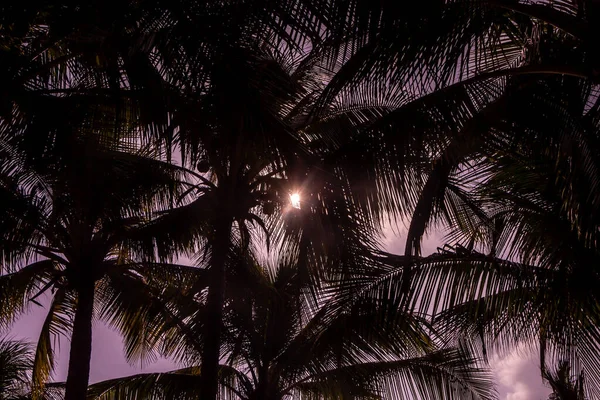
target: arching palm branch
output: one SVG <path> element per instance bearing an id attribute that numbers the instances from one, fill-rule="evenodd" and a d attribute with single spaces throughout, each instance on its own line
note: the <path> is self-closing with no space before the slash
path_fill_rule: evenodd
<path id="1" fill-rule="evenodd" d="M 406 203 L 411 222 L 405 248 L 406 255 L 419 254 L 422 235 L 441 218 L 450 224 L 474 224 L 482 217 L 476 214 L 477 205 L 473 204 L 460 185 L 466 180 L 461 174 L 464 164 L 482 155 L 489 155 L 519 138 L 511 135 L 509 141 L 503 134 L 511 118 L 506 112 L 507 104 L 530 104 L 521 98 L 542 97 L 539 86 L 531 83 L 564 79 L 578 82 L 586 88 L 596 91 L 597 50 L 589 45 L 594 42 L 593 23 L 598 17 L 598 8 L 594 1 L 540 1 L 535 3 L 514 1 L 472 1 L 438 2 L 412 8 L 410 12 L 398 10 L 393 3 L 356 0 L 338 9 L 341 19 L 352 21 L 353 38 L 349 42 L 351 56 L 328 86 L 320 100 L 321 104 L 347 87 L 348 83 L 358 85 L 371 81 L 391 83 L 400 82 L 416 96 L 416 105 L 430 103 L 426 115 L 437 122 L 438 131 L 446 131 L 445 141 L 441 139 L 431 154 L 438 159 L 433 166 L 425 169 L 420 183 L 412 191 L 417 197 Z M 592 104 L 595 100 L 582 90 L 580 100 Z"/>
<path id="2" fill-rule="evenodd" d="M 449 2 L 442 1 L 415 6 L 410 11 L 397 9 L 392 1 L 374 3 L 364 0 L 353 0 L 349 2 L 331 2 L 337 8 L 339 20 L 352 22 L 336 26 L 342 29 L 348 29 L 352 37 L 369 44 L 355 54 L 340 82 L 350 79 L 355 81 L 366 78 L 375 71 L 386 71 L 389 80 L 400 79 L 423 88 L 436 89 L 493 71 L 501 75 L 509 76 L 525 72 L 542 77 L 552 74 L 563 74 L 593 79 L 597 68 L 597 51 L 593 46 L 595 31 L 593 27 L 600 16 L 595 0 L 545 0 L 533 2 L 513 0 L 461 0 Z M 575 63 L 559 58 L 540 60 L 535 54 L 544 44 L 535 37 L 549 27 L 590 56 L 584 62 Z M 520 64 L 523 58 L 529 59 L 527 65 Z M 528 67 L 521 71 L 518 67 Z M 354 45 L 349 51 L 357 49 Z"/>
<path id="3" fill-rule="evenodd" d="M 470 319 L 472 324 L 495 326 L 493 337 L 500 337 L 504 344 L 534 338 L 540 342 L 542 366 L 549 357 L 554 364 L 566 359 L 574 366 L 582 365 L 591 373 L 586 383 L 589 393 L 597 394 L 600 381 L 596 373 L 598 340 L 598 313 L 595 301 L 597 294 L 593 283 L 598 279 L 594 261 L 598 258 L 597 236 L 598 232 L 597 206 L 598 202 L 598 138 L 596 85 L 588 80 L 567 77 L 541 80 L 530 86 L 530 97 L 540 99 L 534 102 L 525 97 L 509 107 L 510 128 L 504 130 L 511 139 L 510 145 L 484 160 L 476 176 L 479 181 L 475 194 L 480 197 L 485 211 L 484 236 L 472 237 L 493 255 L 516 261 L 532 270 L 516 285 L 488 290 L 483 299 L 459 309 L 457 314 L 475 306 L 481 311 L 484 303 L 487 315 Z M 544 51 L 566 60 L 585 58 L 552 34 L 546 34 L 547 47 Z M 525 104 L 529 105 L 526 113 L 520 111 Z M 514 310 L 524 310 L 519 317 Z M 525 315 L 530 315 L 529 323 L 525 320 Z M 518 317 L 511 321 L 510 315 Z"/>

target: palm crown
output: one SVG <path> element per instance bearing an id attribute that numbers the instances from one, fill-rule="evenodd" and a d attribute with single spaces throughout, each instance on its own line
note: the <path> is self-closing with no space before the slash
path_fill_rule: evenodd
<path id="1" fill-rule="evenodd" d="M 469 354 L 466 347 L 440 349 L 424 320 L 416 314 L 403 314 L 385 328 L 371 323 L 380 315 L 365 307 L 361 301 L 342 302 L 327 295 L 320 298 L 315 309 L 307 284 L 301 278 L 297 267 L 284 264 L 269 268 L 262 267 L 246 257 L 234 260 L 228 278 L 229 284 L 237 289 L 228 292 L 224 313 L 224 328 L 219 378 L 221 398 L 259 399 L 324 398 L 408 398 L 415 395 L 424 398 L 491 398 L 493 391 L 489 377 Z M 189 367 L 165 374 L 143 374 L 99 383 L 91 386 L 89 396 L 100 399 L 141 397 L 158 398 L 186 398 L 196 396 L 200 383 L 200 367 Z M 203 342 L 203 331 L 200 316 L 205 302 L 198 303 L 199 311 L 185 301 L 178 319 L 188 321 L 185 341 L 188 351 L 181 353 L 187 363 L 200 359 L 198 341 Z M 169 344 L 167 348 L 180 349 L 182 341 L 179 335 L 173 335 L 178 345 Z"/>
<path id="2" fill-rule="evenodd" d="M 68 141 L 69 132 L 61 131 L 65 142 L 56 144 L 55 148 L 33 159 L 20 156 L 22 143 L 19 136 L 7 137 L 3 145 L 14 156 L 4 160 L 1 167 L 3 172 L 2 199 L 6 207 L 1 220 L 3 268 L 7 274 L 1 277 L 3 290 L 2 305 L 2 323 L 7 324 L 41 294 L 52 289 L 53 298 L 38 344 L 34 369 L 34 383 L 40 388 L 48 377 L 53 365 L 51 335 L 73 330 L 73 349 L 77 348 L 77 335 L 90 336 L 94 302 L 95 288 L 100 282 L 110 284 L 111 276 L 130 273 L 145 260 L 153 260 L 154 248 L 148 248 L 136 232 L 153 218 L 152 210 L 166 206 L 177 193 L 177 177 L 182 173 L 179 169 L 151 157 L 152 154 L 139 149 L 136 154 L 129 141 L 112 140 L 75 130 Z M 86 376 L 80 379 L 87 381 L 89 366 L 80 368 Z"/>

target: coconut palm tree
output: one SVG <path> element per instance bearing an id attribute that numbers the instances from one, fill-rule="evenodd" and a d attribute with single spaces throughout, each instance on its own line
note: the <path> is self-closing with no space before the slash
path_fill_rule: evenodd
<path id="1" fill-rule="evenodd" d="M 0 231 L 3 274 L 0 278 L 3 294 L 0 300 L 2 325 L 8 324 L 39 297 L 52 291 L 51 304 L 38 341 L 34 369 L 34 387 L 40 390 L 53 367 L 51 336 L 72 331 L 66 398 L 84 398 L 90 367 L 92 322 L 95 308 L 98 316 L 111 316 L 110 311 L 102 310 L 102 304 L 119 302 L 119 293 L 127 290 L 126 281 L 134 282 L 145 279 L 143 270 L 158 272 L 169 265 L 157 263 L 151 238 L 139 236 L 138 231 L 153 218 L 153 211 L 166 208 L 182 189 L 178 180 L 182 175 L 182 169 L 161 161 L 155 151 L 140 148 L 133 140 L 118 135 L 112 138 L 104 128 L 110 109 L 105 108 L 98 118 L 86 117 L 78 121 L 69 114 L 64 119 L 46 112 L 29 122 L 24 130 L 56 135 L 53 147 L 46 147 L 41 154 L 30 150 L 28 141 L 22 139 L 21 131 L 7 131 L 2 138 L 2 148 L 10 157 L 3 158 L 0 167 L 2 180 L 0 191 L 4 207 L 0 217 Z M 161 255 L 163 262 L 170 250 L 163 249 Z M 65 103 L 61 99 L 55 99 L 59 106 Z M 49 98 L 44 104 L 53 105 Z"/>
<path id="2" fill-rule="evenodd" d="M 490 376 L 469 356 L 466 348 L 441 348 L 424 320 L 417 314 L 399 314 L 397 319 L 378 324 L 379 314 L 366 314 L 364 304 L 356 299 L 342 305 L 331 291 L 321 291 L 316 308 L 311 298 L 310 291 L 297 266 L 281 263 L 273 267 L 262 267 L 242 252 L 238 252 L 239 258 L 229 260 L 228 281 L 231 287 L 224 305 L 223 353 L 218 375 L 220 399 L 262 399 L 279 400 L 297 398 L 414 398 L 463 398 L 486 399 L 494 397 Z M 202 389 L 201 366 L 190 366 L 169 373 L 141 374 L 98 383 L 91 386 L 88 393 L 89 398 L 105 399 L 148 398 L 196 398 Z M 202 345 L 194 341 L 203 341 L 202 317 L 198 315 L 206 305 L 204 298 L 193 307 L 189 301 L 181 304 L 179 318 L 187 324 L 183 335 L 191 335 L 184 358 L 193 365 L 193 360 L 201 361 Z M 175 342 L 181 344 L 180 335 L 174 335 Z"/>
<path id="3" fill-rule="evenodd" d="M 517 142 L 463 171 L 477 184 L 468 197 L 479 211 L 479 220 L 470 217 L 470 211 L 463 209 L 464 221 L 476 221 L 474 225 L 464 224 L 462 233 L 451 237 L 459 241 L 459 245 L 442 249 L 440 253 L 424 258 L 386 256 L 391 267 L 374 280 L 370 290 L 373 297 L 394 304 L 405 297 L 414 307 L 435 314 L 435 325 L 440 332 L 470 336 L 482 341 L 484 353 L 487 346 L 504 352 L 520 343 L 539 345 L 541 365 L 567 359 L 571 365 L 590 371 L 585 383 L 588 393 L 596 394 L 599 386 L 597 371 L 599 342 L 598 337 L 597 283 L 598 279 L 594 261 L 598 259 L 597 236 L 595 178 L 597 151 L 591 150 L 596 142 L 597 131 L 593 124 L 594 107 L 578 118 L 574 110 L 585 110 L 575 106 L 569 111 L 571 128 L 570 132 L 552 95 L 559 96 L 564 108 L 570 100 L 582 98 L 577 91 L 571 92 L 572 98 L 549 87 L 549 81 L 544 81 L 546 102 L 527 109 L 529 115 L 513 125 L 523 128 Z M 400 281 L 408 273 L 414 278 L 409 291 L 400 291 Z M 531 117 L 542 111 L 543 118 Z M 522 108 L 524 104 L 517 101 L 515 107 Z"/>
<path id="4" fill-rule="evenodd" d="M 352 232 L 361 219 L 344 197 L 348 192 L 348 185 L 339 178 L 328 176 L 327 166 L 317 169 L 322 163 L 307 148 L 307 139 L 296 131 L 285 116 L 299 100 L 298 90 L 310 90 L 300 81 L 304 77 L 291 75 L 281 63 L 283 54 L 278 59 L 257 48 L 254 54 L 247 49 L 234 49 L 215 63 L 210 91 L 195 104 L 188 104 L 176 113 L 174 118 L 180 126 L 183 150 L 188 151 L 201 176 L 195 191 L 198 196 L 196 201 L 172 212 L 160 221 L 156 229 L 164 234 L 164 241 L 195 244 L 193 234 L 198 233 L 205 244 L 205 250 L 210 259 L 211 273 L 215 276 L 210 285 L 207 306 L 208 310 L 204 348 L 203 375 L 207 382 L 205 397 L 214 398 L 216 394 L 216 376 L 219 357 L 222 311 L 226 286 L 224 271 L 225 263 L 233 243 L 239 239 L 244 247 L 252 246 L 252 237 L 258 233 L 252 224 L 265 235 L 268 247 L 270 241 L 282 242 L 282 223 L 286 219 L 303 222 L 296 228 L 294 242 L 288 235 L 287 242 L 314 262 L 305 264 L 314 270 L 322 264 L 320 258 L 327 250 L 332 261 L 343 249 L 325 249 L 326 244 L 315 240 L 318 233 L 320 240 L 346 237 L 344 241 L 338 240 L 348 250 L 351 244 L 358 246 L 365 241 L 359 235 L 365 236 L 368 226 Z M 325 231 L 323 209 L 332 204 L 329 209 L 340 223 L 338 232 Z M 295 192 L 301 192 L 303 208 L 296 210 L 289 206 L 290 195 Z M 357 252 L 351 249 L 343 255 L 349 258 Z M 316 192 L 323 195 L 322 199 L 311 198 Z M 312 238 L 308 235 L 309 229 L 314 232 Z M 306 278 L 308 271 L 303 271 Z"/>
<path id="5" fill-rule="evenodd" d="M 458 134 L 457 130 L 484 106 L 489 99 L 474 97 L 471 88 L 463 86 L 428 96 L 400 82 L 382 84 L 378 77 L 336 88 L 351 59 L 335 39 L 307 50 L 247 38 L 235 47 L 224 49 L 209 72 L 210 84 L 202 93 L 182 98 L 174 108 L 172 121 L 177 128 L 177 136 L 183 160 L 198 169 L 197 200 L 163 218 L 155 227 L 165 243 L 182 243 L 192 247 L 200 241 L 211 261 L 213 274 L 223 277 L 227 251 L 236 239 L 250 247 L 253 238 L 261 235 L 274 245 L 287 247 L 285 254 L 306 257 L 304 276 L 312 280 L 360 269 L 361 259 L 375 245 L 374 234 L 384 220 L 412 212 L 433 160 L 443 157 L 443 144 Z M 221 277 L 212 281 L 208 305 L 213 323 L 207 324 L 204 367 L 203 377 L 212 384 L 205 394 L 210 399 L 215 397 L 221 315 L 226 281 Z M 289 195 L 299 193 L 300 208 L 290 208 Z M 354 37 L 347 42 L 362 46 Z M 500 109 L 506 98 L 493 107 Z M 460 148 L 462 141 L 457 141 L 453 148 Z M 475 125 L 488 114 L 482 113 Z"/>
<path id="6" fill-rule="evenodd" d="M 598 312 L 594 302 L 598 295 L 593 282 L 598 281 L 594 260 L 598 258 L 597 236 L 598 232 L 597 203 L 598 134 L 596 85 L 593 80 L 574 77 L 548 78 L 530 81 L 529 95 L 513 102 L 506 115 L 511 127 L 503 130 L 511 140 L 504 151 L 498 151 L 471 170 L 478 181 L 475 192 L 486 215 L 478 226 L 483 228 L 470 236 L 470 241 L 481 244 L 488 254 L 504 259 L 495 261 L 503 267 L 507 260 L 518 261 L 521 280 L 489 291 L 480 301 L 469 302 L 457 312 L 474 312 L 476 303 L 480 314 L 485 303 L 485 315 L 461 316 L 459 324 L 478 326 L 479 331 L 488 333 L 505 345 L 529 338 L 540 342 L 540 365 L 545 365 L 547 356 L 554 364 L 566 359 L 575 367 L 591 371 L 586 383 L 588 392 L 597 396 L 600 381 L 596 373 L 598 362 Z M 572 61 L 589 61 L 588 55 L 551 30 L 540 35 L 546 47 L 539 50 L 539 56 Z"/>

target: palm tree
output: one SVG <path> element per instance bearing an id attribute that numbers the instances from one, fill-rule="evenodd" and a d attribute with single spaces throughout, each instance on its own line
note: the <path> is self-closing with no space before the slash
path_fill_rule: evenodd
<path id="1" fill-rule="evenodd" d="M 422 210 L 421 187 L 429 198 L 443 192 L 444 186 L 431 190 L 431 181 L 447 180 L 451 172 L 455 173 L 461 161 L 479 151 L 486 138 L 478 136 L 478 128 L 520 92 L 498 97 L 504 82 L 466 83 L 428 94 L 399 82 L 384 80 L 376 74 L 358 82 L 346 79 L 354 54 L 344 54 L 345 46 L 369 47 L 352 37 L 341 45 L 334 39 L 308 51 L 249 39 L 239 47 L 230 49 L 217 59 L 210 78 L 211 86 L 200 96 L 184 99 L 174 112 L 183 159 L 199 169 L 198 200 L 166 217 L 157 230 L 163 233 L 165 242 L 196 244 L 194 234 L 204 241 L 215 275 L 222 277 L 227 250 L 236 237 L 248 247 L 257 230 L 262 230 L 268 241 L 293 248 L 289 255 L 303 253 L 311 262 L 303 274 L 311 279 L 350 273 L 354 269 L 361 271 L 362 257 L 375 246 L 374 233 L 384 219 L 413 214 L 418 228 L 411 228 L 409 243 L 416 243 L 425 231 L 432 210 Z M 226 282 L 220 278 L 213 281 L 209 315 L 215 320 L 208 326 L 206 350 L 203 376 L 212 382 L 209 398 L 215 395 L 221 312 Z M 299 191 L 303 203 L 299 210 L 289 209 L 289 195 Z M 466 200 L 461 188 L 452 185 L 460 201 Z M 456 218 L 451 209 L 446 209 L 450 218 Z M 432 200 L 429 208 L 438 204 Z"/>
<path id="2" fill-rule="evenodd" d="M 404 314 L 386 324 L 378 320 L 380 314 L 367 314 L 360 300 L 340 304 L 331 290 L 321 292 L 316 309 L 311 299 L 309 287 L 300 274 L 298 267 L 283 263 L 271 268 L 262 267 L 239 251 L 240 258 L 234 259 L 228 269 L 228 282 L 232 287 L 225 302 L 222 363 L 219 367 L 219 392 L 222 399 L 260 399 L 279 400 L 297 398 L 414 398 L 463 398 L 486 399 L 494 397 L 489 374 L 477 367 L 475 359 L 469 357 L 466 348 L 439 348 L 426 323 L 417 314 Z M 168 373 L 142 374 L 101 382 L 90 387 L 88 397 L 100 399 L 152 398 L 196 398 L 202 387 L 201 366 L 192 366 Z M 189 302 L 183 304 L 181 320 L 185 320 L 189 342 L 184 357 L 187 362 L 201 359 L 202 346 L 197 340 L 204 341 L 200 314 L 207 304 L 202 301 L 196 304 L 200 311 L 191 309 Z M 176 344 L 181 345 L 180 335 L 173 335 Z"/>
<path id="3" fill-rule="evenodd" d="M 598 151 L 597 98 L 593 81 L 572 77 L 563 77 L 529 81 L 529 95 L 513 102 L 507 113 L 510 128 L 502 130 L 510 140 L 504 150 L 500 150 L 471 169 L 471 176 L 479 181 L 474 192 L 484 212 L 480 223 L 470 232 L 468 241 L 480 244 L 495 260 L 500 276 L 507 274 L 520 280 L 504 279 L 504 286 L 496 286 L 478 300 L 470 301 L 447 315 L 458 324 L 485 332 L 505 345 L 522 340 L 538 340 L 540 347 L 540 364 L 545 365 L 547 356 L 554 362 L 568 360 L 571 365 L 589 370 L 590 376 L 586 381 L 587 391 L 597 396 L 600 380 L 596 372 L 598 363 L 598 311 L 595 303 L 598 296 L 594 283 L 598 280 L 594 262 L 598 257 L 597 177 Z M 561 35 L 554 35 L 551 30 L 542 35 L 546 48 L 539 51 L 540 57 L 554 57 L 571 62 L 589 60 L 589 56 L 572 47 Z M 507 259 L 517 263 L 510 268 Z M 527 104 L 527 113 L 522 111 Z"/>
<path id="4" fill-rule="evenodd" d="M 52 116 L 60 130 L 54 146 L 40 155 L 23 147 L 28 145 L 17 132 L 10 131 L 2 139 L 3 149 L 12 156 L 3 159 L 0 168 L 2 179 L 0 195 L 5 206 L 0 217 L 0 237 L 4 275 L 0 276 L 3 295 L 0 299 L 2 325 L 8 324 L 35 299 L 51 290 L 53 297 L 38 341 L 34 369 L 34 389 L 41 389 L 53 366 L 52 335 L 65 334 L 72 330 L 66 398 L 84 398 L 90 367 L 92 322 L 95 308 L 103 316 L 119 320 L 101 307 L 123 303 L 122 297 L 127 295 L 127 282 L 143 281 L 145 274 L 161 274 L 168 264 L 155 262 L 155 251 L 150 238 L 139 236 L 139 230 L 153 218 L 153 211 L 167 208 L 182 186 L 177 182 L 182 170 L 156 158 L 156 153 L 139 147 L 126 138 L 111 139 L 105 130 L 94 131 L 94 123 L 101 124 L 107 116 L 106 112 L 96 121 L 85 117 L 79 126 L 70 115 L 63 120 L 56 115 Z M 40 126 L 51 127 L 42 117 L 28 124 L 26 130 L 38 130 Z M 165 260 L 169 251 L 164 249 L 160 259 Z M 132 315 L 144 312 L 144 307 Z M 58 105 L 64 104 L 57 98 Z"/>
<path id="5" fill-rule="evenodd" d="M 409 121 L 418 120 L 427 103 L 411 104 L 405 112 L 399 111 L 408 95 L 401 84 L 379 87 L 373 82 L 329 96 L 329 86 L 344 67 L 336 43 L 313 48 L 310 52 L 282 45 L 278 47 L 252 39 L 224 52 L 210 71 L 210 88 L 196 99 L 186 97 L 173 113 L 173 121 L 177 126 L 182 159 L 198 169 L 197 200 L 171 213 L 158 222 L 155 231 L 162 233 L 164 242 L 187 244 L 192 247 L 200 240 L 210 263 L 214 279 L 209 290 L 208 313 L 211 323 L 206 324 L 203 378 L 208 382 L 205 397 L 214 398 L 217 389 L 216 380 L 223 303 L 226 284 L 223 271 L 229 248 L 238 240 L 247 248 L 261 231 L 269 244 L 287 247 L 286 253 L 306 258 L 304 278 L 314 280 L 353 269 L 375 243 L 374 234 L 386 213 L 398 213 L 414 194 L 410 182 L 418 178 L 432 148 L 422 143 L 436 136 L 435 126 L 428 126 L 419 135 L 415 127 L 402 137 L 396 137 L 389 129 L 408 122 L 407 114 L 411 109 L 414 115 Z M 289 206 L 289 196 L 297 191 L 301 199 L 301 207 L 295 210 Z"/>
<path id="6" fill-rule="evenodd" d="M 590 371 L 585 382 L 587 392 L 596 394 L 599 386 L 595 367 L 598 363 L 598 348 L 597 273 L 593 267 L 597 252 L 590 243 L 583 240 L 575 225 L 570 223 L 557 203 L 545 203 L 540 192 L 524 190 L 556 181 L 540 177 L 535 170 L 522 168 L 525 164 L 531 168 L 531 159 L 523 159 L 523 165 L 512 166 L 530 178 L 516 182 L 532 184 L 511 190 L 508 185 L 503 188 L 504 195 L 494 194 L 497 206 L 488 241 L 493 244 L 487 255 L 476 251 L 470 246 L 446 247 L 436 254 L 423 258 L 385 255 L 389 267 L 373 273 L 372 282 L 364 287 L 370 297 L 389 304 L 398 304 L 404 301 L 417 310 L 426 310 L 434 315 L 434 327 L 447 339 L 465 336 L 479 340 L 484 357 L 490 347 L 499 352 L 510 350 L 518 344 L 538 343 L 541 364 L 562 359 Z M 507 168 L 502 171 L 510 176 L 509 180 L 500 179 L 501 173 L 497 173 L 498 182 L 512 183 L 514 168 Z M 411 277 L 410 290 L 403 290 L 402 280 L 408 272 Z M 494 254 L 507 256 L 502 259 Z"/>
<path id="7" fill-rule="evenodd" d="M 481 341 L 484 354 L 489 346 L 500 352 L 508 350 L 519 344 L 539 343 L 541 365 L 562 360 L 590 371 L 585 383 L 587 392 L 596 394 L 599 386 L 597 371 L 599 343 L 598 339 L 597 272 L 594 266 L 598 256 L 594 203 L 594 185 L 579 183 L 594 180 L 596 152 L 587 153 L 585 144 L 592 142 L 596 131 L 590 130 L 581 135 L 580 147 L 569 147 L 576 153 L 585 151 L 589 161 L 584 164 L 578 156 L 568 157 L 564 147 L 569 142 L 565 136 L 549 143 L 536 140 L 530 144 L 498 153 L 494 159 L 486 159 L 481 171 L 487 175 L 470 195 L 480 200 L 474 204 L 482 208 L 479 224 L 463 226 L 468 235 L 453 236 L 461 241 L 457 246 L 441 248 L 439 253 L 423 258 L 386 255 L 390 268 L 375 273 L 369 290 L 372 297 L 394 305 L 404 299 L 416 309 L 434 314 L 434 325 L 446 338 L 464 334 Z M 408 274 L 413 278 L 409 290 L 401 290 L 402 278 Z M 554 120 L 549 124 L 562 133 L 561 126 Z M 482 173 L 473 172 L 474 176 L 482 177 Z"/>

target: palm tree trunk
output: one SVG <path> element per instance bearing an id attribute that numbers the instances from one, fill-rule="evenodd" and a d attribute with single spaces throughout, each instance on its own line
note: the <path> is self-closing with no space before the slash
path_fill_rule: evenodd
<path id="1" fill-rule="evenodd" d="M 212 277 L 207 298 L 206 307 L 207 314 L 201 364 L 201 371 L 202 383 L 200 400 L 216 400 L 218 391 L 218 375 L 220 352 L 223 310 L 226 281 L 225 276 L 225 264 L 230 245 L 232 221 L 224 216 L 215 224 L 214 241 L 211 247 L 211 260 L 210 265 Z"/>
<path id="2" fill-rule="evenodd" d="M 68 374 L 66 386 L 65 400 L 85 400 L 89 379 L 92 343 L 92 325 L 94 294 L 94 279 L 85 277 L 80 283 L 78 294 L 77 306 L 75 314 L 71 343 Z"/>

